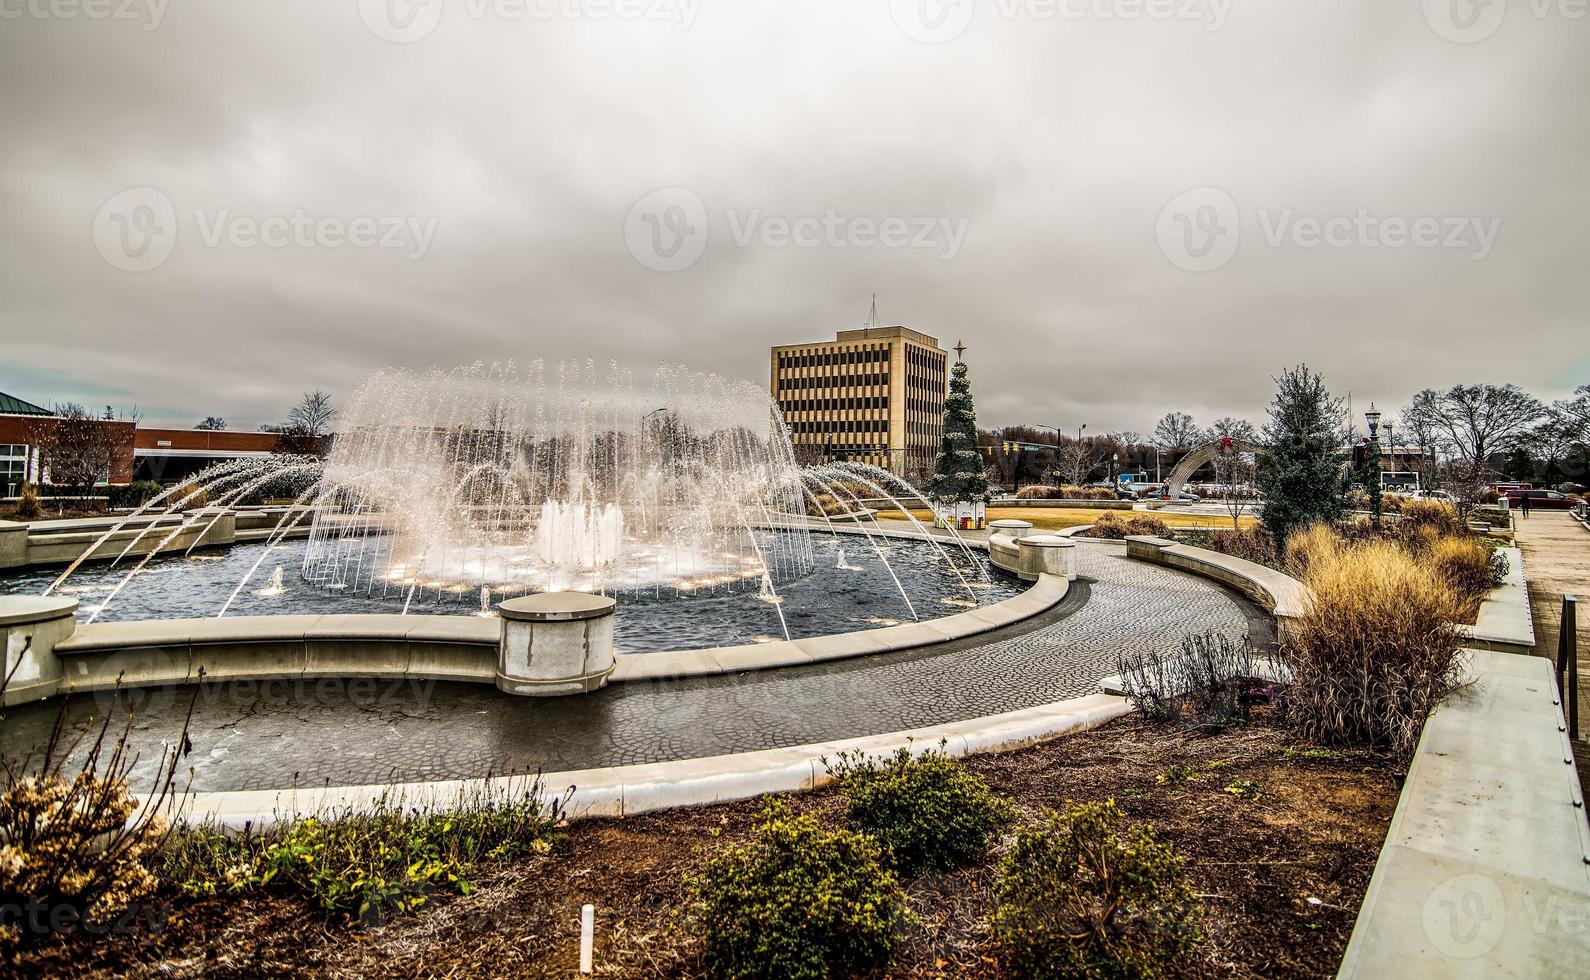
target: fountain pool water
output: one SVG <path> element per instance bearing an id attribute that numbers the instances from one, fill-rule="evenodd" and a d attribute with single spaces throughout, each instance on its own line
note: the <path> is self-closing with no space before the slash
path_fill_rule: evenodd
<path id="1" fill-rule="evenodd" d="M 856 571 L 836 570 L 838 546 L 855 553 L 854 542 L 818 534 L 810 541 L 819 566 L 812 573 L 771 588 L 701 590 L 677 594 L 666 591 L 631 593 L 619 601 L 615 621 L 617 647 L 624 653 L 709 647 L 784 638 L 783 621 L 794 638 L 894 625 L 914 619 L 881 559 L 868 548 L 847 558 Z M 404 596 L 327 591 L 300 580 L 294 571 L 303 561 L 307 542 L 289 539 L 267 551 L 264 544 L 240 544 L 229 550 L 159 558 L 151 562 L 97 617 L 97 622 L 213 616 L 243 576 L 258 562 L 265 588 L 245 589 L 231 604 L 227 616 L 400 612 Z M 890 540 L 883 553 L 924 618 L 956 614 L 967 593 L 939 550 L 926 543 Z M 125 574 L 125 569 L 104 564 L 84 565 L 57 593 L 78 597 L 80 621 L 90 617 Z M 493 606 L 505 596 L 484 587 L 470 594 L 415 597 L 410 614 L 495 615 Z M 981 582 L 982 570 L 955 555 L 964 575 L 973 580 L 979 597 L 991 603 L 1013 596 L 1024 586 L 996 569 L 988 583 Z M 56 570 L 37 569 L 0 578 L 0 593 L 38 594 L 54 575 Z"/>

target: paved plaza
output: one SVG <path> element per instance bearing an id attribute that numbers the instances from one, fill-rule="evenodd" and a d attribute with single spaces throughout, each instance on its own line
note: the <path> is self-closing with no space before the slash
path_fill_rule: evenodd
<path id="1" fill-rule="evenodd" d="M 1033 621 L 925 651 L 905 651 L 822 665 L 685 681 L 621 684 L 587 696 L 545 700 L 510 698 L 486 686 L 416 681 L 318 681 L 215 685 L 204 689 L 195 708 L 190 759 L 194 790 L 207 791 L 458 778 L 532 770 L 554 771 L 718 755 L 891 732 L 1009 711 L 1092 693 L 1099 678 L 1115 672 L 1118 654 L 1129 651 L 1173 652 L 1184 636 L 1209 630 L 1247 634 L 1263 644 L 1273 639 L 1268 615 L 1234 593 L 1194 576 L 1128 560 L 1121 547 L 1091 542 L 1079 548 L 1080 577 L 1066 601 Z M 149 778 L 163 744 L 176 737 L 191 688 L 153 691 L 135 718 L 133 738 L 141 754 L 136 782 Z M 59 707 L 52 701 L 11 711 L 0 747 L 12 757 L 44 737 Z M 74 718 L 105 711 L 108 698 L 74 700 Z"/>

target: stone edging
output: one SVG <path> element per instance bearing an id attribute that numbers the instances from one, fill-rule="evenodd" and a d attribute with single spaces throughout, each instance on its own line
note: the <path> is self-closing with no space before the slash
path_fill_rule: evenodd
<path id="1" fill-rule="evenodd" d="M 1488 592 L 1478 611 L 1474 625 L 1461 625 L 1460 631 L 1472 645 L 1497 652 L 1529 655 L 1534 651 L 1535 637 L 1522 553 L 1518 548 L 1499 549 L 1507 556 L 1509 569 L 1502 583 Z"/>
<path id="2" fill-rule="evenodd" d="M 1590 831 L 1551 664 L 1546 658 L 1474 651 L 1470 670 L 1474 682 L 1449 696 L 1430 716 L 1418 745 L 1339 972 L 1339 978 L 1513 976 L 1566 977 L 1590 974 L 1590 950 L 1580 929 L 1590 908 Z"/>
<path id="3" fill-rule="evenodd" d="M 570 791 L 567 814 L 571 819 L 627 816 L 660 809 L 735 801 L 770 793 L 809 791 L 833 782 L 821 760 L 849 751 L 877 757 L 905 747 L 919 753 L 941 744 L 950 756 L 1011 750 L 1102 724 L 1131 711 L 1126 699 L 1098 694 L 1001 714 L 892 733 L 753 752 L 627 766 L 549 773 L 542 777 L 543 791 L 551 795 Z M 527 776 L 290 789 L 193 793 L 183 804 L 178 819 L 190 824 L 208 821 L 233 830 L 306 816 L 367 808 L 384 797 L 407 806 L 441 807 L 456 801 L 510 795 L 523 789 Z"/>
<path id="4" fill-rule="evenodd" d="M 47 666 L 59 683 L 36 683 L 8 692 L 7 703 L 110 688 L 120 682 L 129 686 L 196 683 L 201 669 L 208 681 L 340 676 L 401 677 L 494 684 L 501 629 L 498 619 L 467 616 L 346 614 L 147 620 L 90 624 L 54 642 Z M 1012 598 L 949 616 L 889 627 L 767 643 L 622 655 L 608 679 L 614 683 L 688 678 L 803 665 L 935 645 L 1006 627 L 1049 610 L 1067 597 L 1070 582 L 1064 577 L 1038 574 L 1031 588 Z M 954 542 L 942 535 L 877 528 L 869 533 L 883 537 Z M 853 527 L 833 530 L 859 536 L 869 532 Z M 985 551 L 987 542 L 968 539 L 964 544 Z"/>

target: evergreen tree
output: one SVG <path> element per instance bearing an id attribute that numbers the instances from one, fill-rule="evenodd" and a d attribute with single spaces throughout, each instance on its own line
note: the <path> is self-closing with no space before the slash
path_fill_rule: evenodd
<path id="1" fill-rule="evenodd" d="M 1383 506 L 1382 467 L 1382 456 L 1377 438 L 1371 440 L 1365 447 L 1363 463 L 1359 473 L 1359 480 L 1365 488 L 1369 500 L 1371 514 L 1376 527 L 1380 524 Z"/>
<path id="2" fill-rule="evenodd" d="M 949 393 L 945 405 L 943 443 L 935 462 L 934 473 L 925 486 L 925 493 L 943 503 L 984 501 L 988 496 L 988 482 L 982 457 L 977 448 L 976 418 L 966 364 L 959 362 L 953 367 Z"/>
<path id="3" fill-rule="evenodd" d="M 1342 415 L 1341 401 L 1330 395 L 1320 375 L 1302 365 L 1284 372 L 1277 380 L 1278 390 L 1269 408 L 1269 420 L 1264 432 L 1267 449 L 1261 454 L 1257 483 L 1265 495 L 1263 521 L 1280 546 L 1294 529 L 1316 520 L 1336 520 L 1342 509 L 1340 486 L 1337 431 Z"/>

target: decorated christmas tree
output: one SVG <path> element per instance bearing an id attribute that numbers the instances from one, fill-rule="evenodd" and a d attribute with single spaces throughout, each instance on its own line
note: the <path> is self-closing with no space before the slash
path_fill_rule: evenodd
<path id="1" fill-rule="evenodd" d="M 926 494 L 942 503 L 984 503 L 988 496 L 988 483 L 983 460 L 977 446 L 976 418 L 966 364 L 958 361 L 954 366 L 945 405 L 942 446 L 935 462 L 934 473 L 925 486 Z"/>

